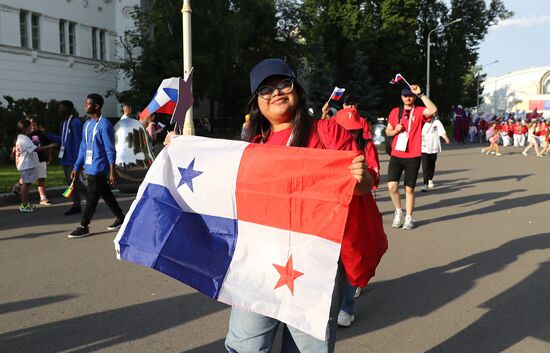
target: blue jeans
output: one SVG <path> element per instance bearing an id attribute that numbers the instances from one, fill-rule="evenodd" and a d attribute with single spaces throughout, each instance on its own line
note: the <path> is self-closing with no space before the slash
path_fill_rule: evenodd
<path id="1" fill-rule="evenodd" d="M 229 330 L 225 342 L 226 349 L 231 353 L 270 353 L 278 327 L 281 322 L 276 319 L 259 314 L 246 311 L 233 307 L 231 313 L 229 324 Z M 327 328 L 327 341 L 319 340 L 291 326 L 283 324 L 283 332 L 282 353 L 330 353 L 334 352 L 336 337 L 335 339 L 340 293 L 343 289 L 345 272 L 340 264 L 335 281 L 335 283 Z"/>
<path id="2" fill-rule="evenodd" d="M 340 309 L 351 315 L 354 315 L 355 300 L 354 296 L 355 296 L 356 289 L 357 287 L 352 286 L 346 276 L 345 281 L 345 287 L 341 305 Z"/>

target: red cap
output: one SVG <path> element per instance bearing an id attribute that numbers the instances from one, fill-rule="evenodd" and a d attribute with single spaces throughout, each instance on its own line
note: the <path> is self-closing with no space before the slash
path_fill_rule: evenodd
<path id="1" fill-rule="evenodd" d="M 356 109 L 357 108 L 346 108 L 338 111 L 335 118 L 337 123 L 345 129 L 348 130 L 362 130 L 365 124 L 361 121 L 362 119 Z"/>

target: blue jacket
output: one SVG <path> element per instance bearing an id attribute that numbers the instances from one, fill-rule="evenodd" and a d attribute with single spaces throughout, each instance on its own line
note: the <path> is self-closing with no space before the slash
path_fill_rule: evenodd
<path id="1" fill-rule="evenodd" d="M 78 156 L 81 143 L 82 139 L 82 124 L 79 117 L 72 117 L 68 131 L 66 140 L 65 145 L 64 153 L 63 157 L 60 162 L 61 165 L 74 165 Z M 56 135 L 49 133 L 47 135 L 48 139 L 53 142 L 59 144 L 57 145 L 62 146 L 63 126 L 65 122 L 60 125 L 60 135 Z"/>
<path id="2" fill-rule="evenodd" d="M 82 139 L 78 156 L 73 169 L 77 171 L 84 166 L 85 174 L 92 175 L 109 175 L 110 164 L 114 165 L 116 160 L 115 139 L 114 130 L 112 125 L 107 118 L 101 116 L 97 123 L 94 119 L 90 119 L 83 124 Z M 92 149 L 92 165 L 85 165 L 86 153 L 87 149 Z M 94 139 L 93 135 L 93 130 L 97 124 L 97 131 Z M 86 141 L 86 129 L 87 131 L 87 137 L 88 141 Z"/>

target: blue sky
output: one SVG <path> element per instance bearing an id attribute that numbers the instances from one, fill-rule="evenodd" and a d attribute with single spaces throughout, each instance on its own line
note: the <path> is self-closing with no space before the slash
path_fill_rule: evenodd
<path id="1" fill-rule="evenodd" d="M 483 71 L 490 76 L 501 75 L 516 70 L 540 66 L 550 65 L 550 0 L 503 0 L 506 8 L 514 12 L 514 16 L 508 20 L 499 22 L 496 26 L 491 27 L 480 47 L 480 55 L 479 64 L 483 65 L 499 59 L 499 62 L 485 67 Z"/>

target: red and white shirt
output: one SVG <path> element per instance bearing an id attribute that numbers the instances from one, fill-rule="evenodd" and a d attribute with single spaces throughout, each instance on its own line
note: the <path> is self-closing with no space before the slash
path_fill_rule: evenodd
<path id="1" fill-rule="evenodd" d="M 401 119 L 401 124 L 405 129 L 400 133 L 408 132 L 408 142 L 406 151 L 397 151 L 395 148 L 399 134 L 395 135 L 392 144 L 392 156 L 400 158 L 416 158 L 421 156 L 422 138 L 422 128 L 427 119 L 423 114 L 426 107 L 419 107 L 415 106 L 410 110 L 403 110 L 403 115 Z M 396 107 L 390 112 L 388 120 L 389 123 L 394 129 L 399 122 L 399 108 Z M 410 132 L 409 129 L 409 119 L 411 119 L 410 124 Z"/>

